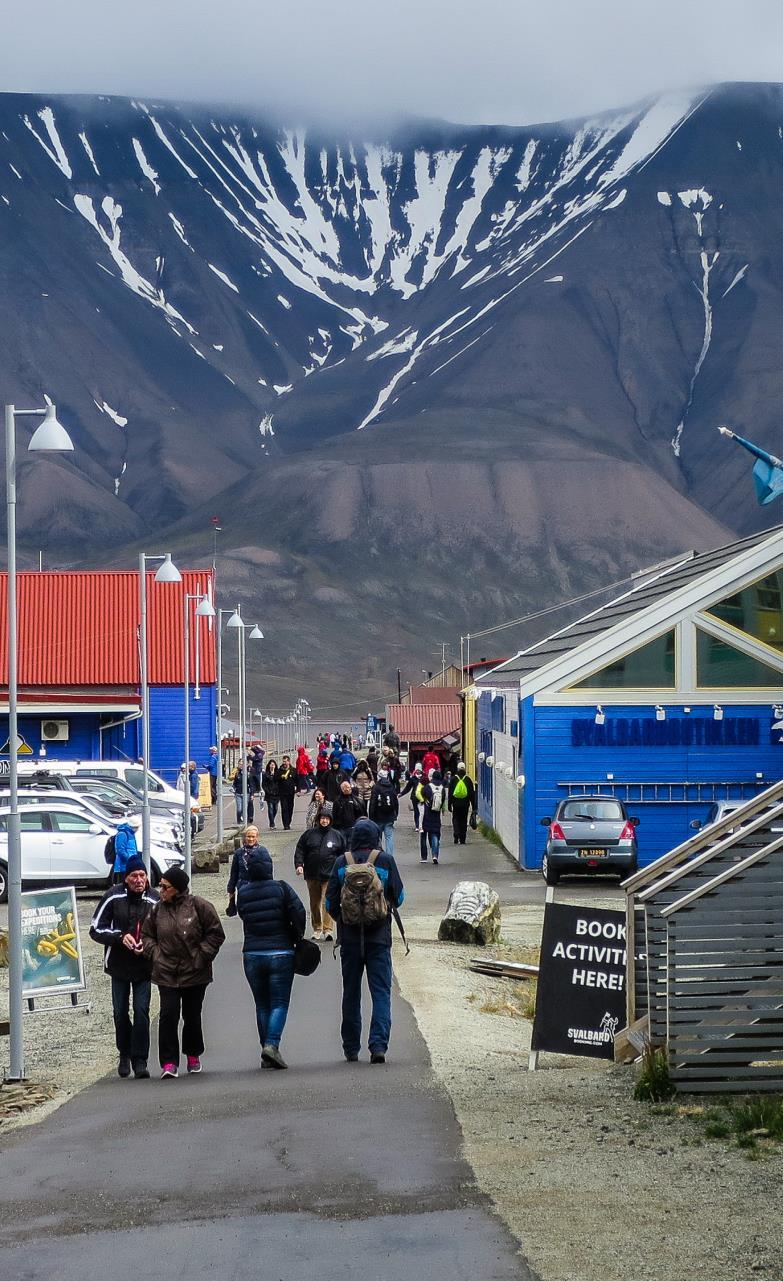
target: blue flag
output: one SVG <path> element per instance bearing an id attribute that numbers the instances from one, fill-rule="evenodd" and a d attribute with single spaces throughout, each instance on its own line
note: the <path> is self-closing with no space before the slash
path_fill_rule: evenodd
<path id="1" fill-rule="evenodd" d="M 746 439 L 739 436 L 727 427 L 719 427 L 720 433 L 734 440 L 756 458 L 752 471 L 756 493 L 759 504 L 766 505 L 783 493 L 783 461 Z"/>

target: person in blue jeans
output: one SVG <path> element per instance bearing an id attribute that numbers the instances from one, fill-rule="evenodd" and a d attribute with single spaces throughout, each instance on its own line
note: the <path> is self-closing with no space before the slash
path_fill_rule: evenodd
<path id="1" fill-rule="evenodd" d="M 361 1001 L 363 976 L 365 971 L 373 1005 L 368 1042 L 371 1064 L 382 1064 L 386 1062 L 391 1028 L 391 907 L 398 908 L 404 900 L 403 884 L 394 858 L 386 852 L 377 853 L 375 865 L 390 911 L 386 918 L 371 927 L 350 925 L 342 920 L 341 901 L 347 866 L 346 854 L 337 858 L 327 887 L 326 898 L 327 912 L 337 920 L 343 984 L 341 1036 L 344 1054 L 348 1062 L 357 1062 L 361 1046 L 362 1020 Z M 354 826 L 351 835 L 351 853 L 355 863 L 365 863 L 380 846 L 379 827 L 372 820 L 360 818 Z"/>
<path id="2" fill-rule="evenodd" d="M 381 848 L 394 858 L 394 827 L 399 811 L 399 801 L 396 787 L 389 771 L 381 767 L 369 797 L 368 816 L 379 828 L 381 840 Z"/>
<path id="3" fill-rule="evenodd" d="M 294 975 L 294 943 L 304 934 L 306 919 L 304 906 L 295 891 L 286 883 L 274 879 L 272 860 L 267 850 L 261 847 L 248 855 L 246 869 L 247 879 L 239 882 L 236 901 L 238 914 L 244 927 L 243 961 L 245 974 L 254 998 L 261 1051 L 261 1068 L 284 1069 L 288 1066 L 279 1049 L 287 1018 Z"/>

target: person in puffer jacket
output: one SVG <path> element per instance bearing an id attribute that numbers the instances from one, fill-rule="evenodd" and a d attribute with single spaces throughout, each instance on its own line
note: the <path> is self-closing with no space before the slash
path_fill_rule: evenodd
<path id="1" fill-rule="evenodd" d="M 248 879 L 240 883 L 237 892 L 237 908 L 244 927 L 243 962 L 245 974 L 255 1002 L 262 1067 L 284 1069 L 288 1067 L 279 1049 L 287 1017 L 294 974 L 294 946 L 297 939 L 303 936 L 306 923 L 305 909 L 294 890 L 286 883 L 274 879 L 272 860 L 264 850 L 250 855 L 247 868 Z"/>
<path id="2" fill-rule="evenodd" d="M 139 854 L 136 837 L 136 833 L 142 824 L 139 815 L 134 815 L 127 821 L 120 823 L 116 831 L 114 847 L 113 879 L 116 884 L 123 884 L 128 863 L 131 859 L 135 859 Z"/>

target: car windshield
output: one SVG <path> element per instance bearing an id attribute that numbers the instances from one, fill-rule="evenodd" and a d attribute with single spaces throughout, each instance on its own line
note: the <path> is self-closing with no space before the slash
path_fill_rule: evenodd
<path id="1" fill-rule="evenodd" d="M 575 800 L 564 803 L 562 807 L 560 817 L 564 820 L 611 821 L 621 821 L 624 816 L 619 802 L 610 799 L 604 800 Z"/>

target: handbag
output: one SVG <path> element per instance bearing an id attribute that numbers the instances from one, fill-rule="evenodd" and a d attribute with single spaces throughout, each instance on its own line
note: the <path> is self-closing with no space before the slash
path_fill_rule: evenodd
<path id="1" fill-rule="evenodd" d="M 296 940 L 294 946 L 294 971 L 296 975 L 308 976 L 314 973 L 321 961 L 321 951 L 316 943 L 302 937 Z"/>
<path id="2" fill-rule="evenodd" d="M 474 811 L 470 817 L 469 823 L 471 829 L 475 831 L 478 825 L 476 815 Z"/>
<path id="3" fill-rule="evenodd" d="M 321 950 L 316 943 L 299 934 L 297 929 L 291 920 L 290 926 L 293 938 L 294 952 L 294 971 L 295 975 L 309 976 L 315 972 L 321 961 Z M 294 891 L 286 882 L 282 882 L 287 895 L 294 895 Z"/>

